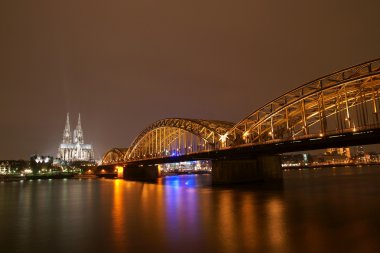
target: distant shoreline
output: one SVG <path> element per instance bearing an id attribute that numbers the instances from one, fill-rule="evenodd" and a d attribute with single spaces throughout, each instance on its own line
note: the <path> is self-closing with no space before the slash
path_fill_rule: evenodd
<path id="1" fill-rule="evenodd" d="M 0 175 L 0 182 L 23 181 L 23 180 L 28 181 L 36 180 L 40 179 L 44 180 L 49 179 L 88 179 L 99 178 L 97 175 L 91 174 L 63 173 L 58 174 L 26 175 L 23 176 L 19 175 Z M 373 162 L 371 163 L 346 163 L 324 164 L 301 165 L 299 166 L 283 166 L 282 169 L 285 170 L 295 170 L 306 169 L 310 170 L 318 168 L 349 167 L 375 166 L 378 165 L 380 166 L 380 162 Z M 188 174 L 211 174 L 211 172 L 206 172 L 202 171 L 202 172 L 191 173 L 187 172 L 170 172 L 162 173 L 162 176 L 187 175 Z"/>
<path id="2" fill-rule="evenodd" d="M 26 180 L 45 179 L 58 179 L 73 178 L 78 174 L 74 173 L 62 173 L 58 174 L 53 174 L 31 175 L 23 175 L 25 176 L 17 175 L 1 175 L 0 177 L 0 181 L 15 181 Z"/>
<path id="3" fill-rule="evenodd" d="M 369 166 L 380 165 L 380 162 L 374 162 L 370 163 L 339 163 L 321 164 L 304 165 L 294 166 L 282 166 L 283 170 L 287 170 L 287 169 L 291 170 L 302 169 L 312 169 L 317 168 L 336 167 L 354 167 Z"/>

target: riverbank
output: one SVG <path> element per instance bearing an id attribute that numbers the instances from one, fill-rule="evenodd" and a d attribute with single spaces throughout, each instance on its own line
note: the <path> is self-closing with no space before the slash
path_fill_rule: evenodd
<path id="1" fill-rule="evenodd" d="M 74 178 L 77 174 L 78 173 L 63 172 L 61 173 L 47 174 L 27 175 L 0 175 L 0 181 L 15 181 L 26 180 L 45 179 L 55 179 Z"/>
<path id="2" fill-rule="evenodd" d="M 375 166 L 380 165 L 380 162 L 375 162 L 371 163 L 328 163 L 312 164 L 308 165 L 290 166 L 282 166 L 283 170 L 290 170 L 305 169 L 309 169 L 333 167 L 356 167 L 371 166 Z"/>

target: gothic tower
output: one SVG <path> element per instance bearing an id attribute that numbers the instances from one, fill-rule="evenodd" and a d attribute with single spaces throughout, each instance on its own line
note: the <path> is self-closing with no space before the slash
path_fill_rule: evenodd
<path id="1" fill-rule="evenodd" d="M 80 113 L 78 117 L 78 122 L 75 130 L 74 131 L 74 136 L 73 143 L 75 144 L 79 143 L 80 144 L 84 144 L 83 129 L 82 131 L 81 120 Z"/>
<path id="2" fill-rule="evenodd" d="M 63 132 L 63 138 L 62 143 L 64 144 L 68 144 L 72 143 L 70 127 L 69 117 L 69 113 L 67 113 L 67 116 L 65 128 Z"/>
<path id="3" fill-rule="evenodd" d="M 81 124 L 81 118 L 79 113 L 77 127 L 73 130 L 73 136 L 70 131 L 69 115 L 67 112 L 67 118 L 65 128 L 63 134 L 63 138 L 62 142 L 59 147 L 57 157 L 63 160 L 68 162 L 81 161 L 93 161 L 94 157 L 94 152 L 91 144 L 84 144 L 83 132 Z"/>

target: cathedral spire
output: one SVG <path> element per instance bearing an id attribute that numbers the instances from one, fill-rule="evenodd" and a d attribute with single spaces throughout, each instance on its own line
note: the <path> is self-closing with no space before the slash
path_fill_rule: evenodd
<path id="1" fill-rule="evenodd" d="M 69 113 L 67 113 L 66 124 L 65 128 L 69 130 L 70 132 L 70 126 L 69 117 Z"/>
<path id="2" fill-rule="evenodd" d="M 57 157 L 67 162 L 82 161 L 93 161 L 94 157 L 94 152 L 91 144 L 84 144 L 83 132 L 81 124 L 81 117 L 79 113 L 78 117 L 78 121 L 76 127 L 73 132 L 73 134 L 71 134 L 70 128 L 69 113 L 67 113 L 67 116 L 65 128 L 63 132 L 63 140 L 58 149 Z"/>
<path id="3" fill-rule="evenodd" d="M 81 117 L 79 112 L 78 120 L 77 129 L 81 129 Z"/>
<path id="4" fill-rule="evenodd" d="M 76 127 L 74 131 L 74 143 L 84 144 L 82 143 L 84 143 L 83 132 L 81 125 L 81 120 L 80 113 L 79 113 L 77 126 Z"/>
<path id="5" fill-rule="evenodd" d="M 65 128 L 63 134 L 63 139 L 62 143 L 68 144 L 71 143 L 71 133 L 70 128 L 69 113 L 67 113 L 67 116 Z"/>

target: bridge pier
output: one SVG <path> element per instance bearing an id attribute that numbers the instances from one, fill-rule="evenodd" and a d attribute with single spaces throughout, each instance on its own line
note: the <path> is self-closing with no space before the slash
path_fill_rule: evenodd
<path id="1" fill-rule="evenodd" d="M 158 165 L 135 165 L 129 164 L 124 167 L 123 176 L 123 178 L 127 180 L 146 181 L 155 181 L 160 175 Z"/>
<path id="2" fill-rule="evenodd" d="M 212 184 L 216 185 L 246 183 L 262 181 L 267 182 L 282 182 L 283 177 L 280 156 L 274 155 L 261 155 L 256 157 L 248 159 L 236 160 L 229 159 L 223 160 L 212 160 Z"/>

